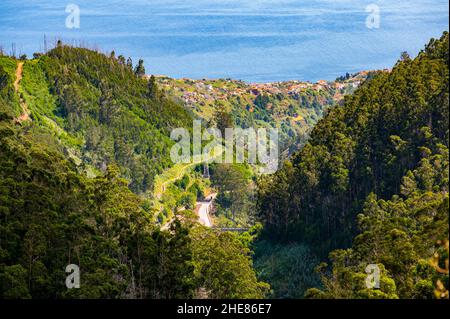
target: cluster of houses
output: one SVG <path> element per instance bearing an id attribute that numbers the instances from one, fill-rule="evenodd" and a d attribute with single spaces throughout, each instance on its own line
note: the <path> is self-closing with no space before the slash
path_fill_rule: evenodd
<path id="1" fill-rule="evenodd" d="M 267 83 L 247 83 L 230 79 L 224 80 L 210 80 L 204 79 L 200 80 L 184 79 L 176 80 L 163 76 L 156 76 L 160 86 L 165 90 L 170 91 L 183 100 L 187 106 L 202 105 L 212 103 L 218 100 L 228 100 L 230 97 L 251 95 L 255 96 L 268 94 L 269 95 L 284 94 L 292 96 L 297 96 L 306 90 L 321 91 L 321 90 L 334 91 L 334 97 L 339 100 L 348 90 L 358 87 L 367 76 L 367 72 L 361 72 L 342 82 L 335 81 L 333 82 L 321 80 L 314 83 L 310 82 L 294 81 Z"/>

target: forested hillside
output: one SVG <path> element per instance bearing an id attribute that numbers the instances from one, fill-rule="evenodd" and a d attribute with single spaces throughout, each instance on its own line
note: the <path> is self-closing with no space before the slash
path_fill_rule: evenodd
<path id="1" fill-rule="evenodd" d="M 308 291 L 308 297 L 349 298 L 377 297 L 382 298 L 432 298 L 438 278 L 448 288 L 448 275 L 438 273 L 428 262 L 436 252 L 440 257 L 440 266 L 448 255 L 444 243 L 448 238 L 448 211 L 449 79 L 449 63 L 448 32 L 439 39 L 431 41 L 414 60 L 404 53 L 391 72 L 378 74 L 345 100 L 344 106 L 332 108 L 313 130 L 309 142 L 276 174 L 260 180 L 258 205 L 260 217 L 264 223 L 264 235 L 267 240 L 283 243 L 299 243 L 308 245 L 314 253 L 324 259 L 329 251 L 338 248 L 352 248 L 334 251 L 330 256 L 332 268 L 321 267 L 323 292 L 316 289 Z M 381 289 L 371 289 L 365 287 L 364 281 L 367 275 L 365 269 L 368 264 L 378 264 L 382 272 Z"/>
<path id="2" fill-rule="evenodd" d="M 59 44 L 57 48 L 33 60 L 19 61 L 10 57 L 0 56 L 0 298 L 263 298 L 269 287 L 256 279 L 247 242 L 235 234 L 214 232 L 198 224 L 190 211 L 185 212 L 182 219 L 174 219 L 166 231 L 160 229 L 142 192 L 152 187 L 152 176 L 168 164 L 169 128 L 192 122 L 186 110 L 161 96 L 154 97 L 151 87 L 126 65 L 123 58 L 107 57 L 99 53 Z M 67 289 L 65 267 L 70 264 L 79 265 L 81 273 L 81 289 Z"/>
<path id="3" fill-rule="evenodd" d="M 323 115 L 328 108 L 340 104 L 346 94 L 350 94 L 362 83 L 373 75 L 374 71 L 362 71 L 352 75 L 348 74 L 333 81 L 326 81 L 322 80 L 315 83 L 296 81 L 290 81 L 270 83 L 247 83 L 242 81 L 229 79 L 205 79 L 201 80 L 183 79 L 177 79 L 161 76 L 150 78 L 170 97 L 204 120 L 211 126 L 216 125 L 215 116 L 218 111 L 225 111 L 231 116 L 231 125 L 245 128 L 252 127 L 276 127 L 279 131 L 281 151 L 289 154 L 298 149 L 304 144 L 312 128 Z"/>
<path id="4" fill-rule="evenodd" d="M 174 143 L 169 139 L 171 129 L 177 127 L 191 127 L 191 116 L 180 106 L 161 96 L 157 98 L 151 96 L 151 88 L 145 80 L 135 74 L 138 70 L 134 70 L 130 61 L 126 63 L 124 57 L 117 57 L 113 54 L 109 57 L 91 50 L 66 46 L 60 43 L 57 47 L 46 54 L 30 61 L 25 61 L 23 67 L 23 76 L 18 93 L 23 98 L 29 109 L 31 119 L 49 132 L 58 136 L 66 150 L 85 171 L 92 175 L 105 170 L 107 165 L 115 163 L 119 166 L 122 176 L 130 180 L 130 188 L 136 193 L 142 193 L 152 189 L 154 176 L 171 165 L 169 154 L 170 146 Z M 10 67 L 10 75 L 14 77 L 15 63 L 11 58 L 3 57 L 0 65 Z M 16 105 L 13 112 L 18 117 L 21 111 Z"/>

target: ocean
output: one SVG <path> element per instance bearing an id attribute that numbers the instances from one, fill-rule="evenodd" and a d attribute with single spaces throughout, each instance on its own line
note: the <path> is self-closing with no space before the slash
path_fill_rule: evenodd
<path id="1" fill-rule="evenodd" d="M 390 68 L 396 63 L 402 51 L 407 51 L 414 57 L 432 37 L 438 37 L 449 28 L 449 16 L 448 1 L 436 0 L 361 1 L 349 0 L 318 0 L 314 1 L 282 0 L 212 0 L 182 1 L 178 0 L 80 1 L 33 0 L 29 1 L 0 0 L 0 44 L 5 52 L 9 53 L 14 50 L 17 55 L 24 53 L 29 56 L 44 49 L 44 35 L 48 49 L 55 45 L 57 39 L 101 50 L 132 57 L 133 61 L 144 59 L 147 73 L 163 75 L 178 78 L 230 78 L 253 82 L 269 82 L 289 80 L 333 80 L 338 76 L 363 70 Z M 65 12 L 70 3 L 80 10 L 79 28 L 67 28 L 66 19 L 73 11 Z"/>

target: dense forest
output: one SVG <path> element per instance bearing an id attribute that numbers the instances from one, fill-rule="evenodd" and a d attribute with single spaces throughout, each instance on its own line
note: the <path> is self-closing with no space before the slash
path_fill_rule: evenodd
<path id="1" fill-rule="evenodd" d="M 307 292 L 307 297 L 350 298 L 379 297 L 384 298 L 429 298 L 434 296 L 434 288 L 438 279 L 448 287 L 448 274 L 439 274 L 428 262 L 435 252 L 441 255 L 440 265 L 448 256 L 444 243 L 448 238 L 449 101 L 448 36 L 447 31 L 439 40 L 433 39 L 414 60 L 405 52 L 390 73 L 380 73 L 364 83 L 353 95 L 346 97 L 344 106 L 333 108 L 315 127 L 307 144 L 297 153 L 276 174 L 260 179 L 258 191 L 259 218 L 264 222 L 263 239 L 274 242 L 307 245 L 313 255 L 323 259 L 334 249 L 329 258 L 331 268 L 321 264 L 322 290 L 312 289 Z M 381 288 L 373 290 L 365 288 L 365 269 L 368 264 L 377 264 L 382 270 Z"/>

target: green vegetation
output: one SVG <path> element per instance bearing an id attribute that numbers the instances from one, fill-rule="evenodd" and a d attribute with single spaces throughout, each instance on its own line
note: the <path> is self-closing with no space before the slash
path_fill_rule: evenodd
<path id="1" fill-rule="evenodd" d="M 359 72 L 339 82 L 328 82 L 314 83 L 296 81 L 262 84 L 250 84 L 240 81 L 226 79 L 210 80 L 195 80 L 185 79 L 177 80 L 165 77 L 155 79 L 166 93 L 174 100 L 183 105 L 211 126 L 220 126 L 220 117 L 218 122 L 217 115 L 226 115 L 228 127 L 238 126 L 243 128 L 254 127 L 278 127 L 281 144 L 281 150 L 290 153 L 298 149 L 304 144 L 311 129 L 323 115 L 328 108 L 338 104 L 342 101 L 344 95 L 353 92 L 358 85 L 363 82 L 370 73 L 366 72 Z"/>
<path id="2" fill-rule="evenodd" d="M 232 298 L 236 299 L 249 298 L 251 299 L 264 297 L 269 289 L 269 285 L 265 283 L 257 281 L 253 268 L 249 249 L 241 242 L 239 237 L 232 233 L 216 233 L 203 227 L 196 230 L 194 237 L 194 257 L 197 261 L 195 268 L 196 273 L 201 274 L 201 285 L 207 293 L 207 297 L 212 298 Z"/>
<path id="3" fill-rule="evenodd" d="M 148 97 L 147 83 L 132 72 L 130 66 L 104 55 L 84 49 L 73 48 L 59 44 L 57 48 L 37 60 L 25 61 L 22 80 L 16 93 L 14 87 L 16 59 L 1 57 L 0 82 L 0 298 L 191 298 L 203 295 L 225 298 L 262 298 L 268 290 L 267 284 L 258 281 L 254 272 L 248 244 L 240 241 L 237 235 L 214 233 L 197 224 L 191 211 L 187 209 L 179 218 L 174 218 L 166 230 L 162 230 L 155 221 L 154 212 L 143 192 L 152 188 L 154 174 L 171 165 L 168 161 L 168 149 L 172 142 L 167 138 L 170 128 L 192 121 L 187 111 L 162 96 L 157 100 Z M 205 186 L 191 176 L 184 175 L 170 186 L 180 189 L 180 205 L 190 207 Z M 81 272 L 81 288 L 69 290 L 65 285 L 65 267 L 73 263 L 79 265 Z M 20 93 L 31 111 L 31 120 L 17 121 L 20 111 L 18 99 Z M 226 266 L 213 270 L 219 256 L 226 256 Z M 234 283 L 231 290 L 223 278 L 230 278 Z M 199 241 L 202 233 L 208 236 L 208 241 Z M 192 197 L 183 197 L 186 191 Z"/>
<path id="4" fill-rule="evenodd" d="M 448 238 L 448 185 L 449 105 L 448 32 L 438 40 L 432 40 L 414 60 L 403 54 L 391 73 L 379 73 L 346 99 L 344 106 L 331 109 L 325 118 L 319 122 L 312 132 L 310 141 L 276 174 L 260 180 L 258 205 L 260 217 L 264 222 L 264 238 L 277 242 L 296 242 L 308 245 L 321 259 L 332 249 L 352 247 L 345 250 L 336 250 L 330 254 L 331 268 L 321 267 L 323 290 L 308 290 L 307 297 L 335 298 L 433 298 L 433 289 L 438 278 L 448 288 L 448 274 L 438 274 L 428 261 L 438 249 L 435 242 Z M 366 276 L 365 269 L 368 264 L 377 264 L 382 271 L 381 289 L 367 289 L 364 283 Z M 448 252 L 441 257 L 448 258 Z"/>
<path id="5" fill-rule="evenodd" d="M 263 240 L 255 242 L 255 269 L 257 269 L 258 275 L 264 282 L 269 282 L 272 289 L 269 297 L 274 298 L 283 298 L 294 299 L 303 298 L 307 288 L 318 286 L 320 283 L 319 277 L 314 270 L 315 266 L 319 261 L 306 245 L 294 243 L 290 244 L 276 244 Z"/>
<path id="6" fill-rule="evenodd" d="M 215 201 L 217 225 L 225 227 L 245 227 L 254 225 L 255 221 L 255 184 L 253 179 L 254 173 L 251 167 L 246 164 L 235 164 L 217 164 L 211 165 L 210 171 L 212 184 L 218 191 L 218 195 Z"/>
<path id="7" fill-rule="evenodd" d="M 205 193 L 209 192 L 210 187 L 208 180 L 203 178 L 200 172 L 189 172 L 180 175 L 183 177 L 175 179 L 170 183 L 165 186 L 165 190 L 160 199 L 157 207 L 159 212 L 158 217 L 158 223 L 163 224 L 171 220 L 173 217 L 178 215 L 180 211 L 189 210 L 194 211 L 196 207 L 196 201 L 204 199 Z"/>
<path id="8" fill-rule="evenodd" d="M 59 44 L 47 54 L 35 54 L 33 60 L 0 57 L 0 298 L 430 298 L 448 296 L 448 270 L 441 270 L 448 261 L 449 167 L 449 64 L 448 32 L 440 40 L 433 39 L 414 60 L 404 53 L 391 72 L 365 72 L 338 78 L 336 82 L 301 83 L 296 81 L 262 85 L 251 85 L 231 80 L 177 80 L 144 76 L 145 68 L 142 59 L 134 68 L 132 60 Z M 257 165 L 237 164 L 210 164 L 211 180 L 204 178 L 202 162 L 174 165 L 169 158 L 171 129 L 178 127 L 191 128 L 194 117 L 203 117 L 205 124 L 223 129 L 229 126 L 281 128 L 284 158 L 305 144 L 287 160 L 276 174 L 257 177 Z M 217 191 L 214 224 L 220 227 L 251 227 L 249 231 L 238 234 L 200 226 L 195 210 L 196 202 Z M 81 288 L 69 290 L 65 285 L 65 267 L 73 262 L 81 268 Z M 380 287 L 372 290 L 366 286 L 367 265 L 376 265 L 380 271 Z M 361 84 L 352 96 L 341 97 Z"/>
<path id="9" fill-rule="evenodd" d="M 35 60 L 25 62 L 20 91 L 30 110 L 32 119 L 60 138 L 62 143 L 70 153 L 80 160 L 80 170 L 95 172 L 104 171 L 105 167 L 111 164 L 118 164 L 122 176 L 130 180 L 130 189 L 137 193 L 144 193 L 152 190 L 154 176 L 170 166 L 169 150 L 173 143 L 168 136 L 172 127 L 190 127 L 191 117 L 183 108 L 164 98 L 157 101 L 148 97 L 147 82 L 133 73 L 127 65 L 122 64 L 121 60 L 85 49 L 68 47 L 60 44 L 56 48 Z M 10 66 L 11 62 L 3 64 Z"/>
<path id="10" fill-rule="evenodd" d="M 0 106 L 5 109 L 8 102 L 8 109 L 13 115 L 18 116 L 21 112 L 18 96 L 15 94 L 15 90 L 13 84 L 16 78 L 15 76 L 15 72 L 17 64 L 14 60 L 4 56 L 0 56 Z"/>

